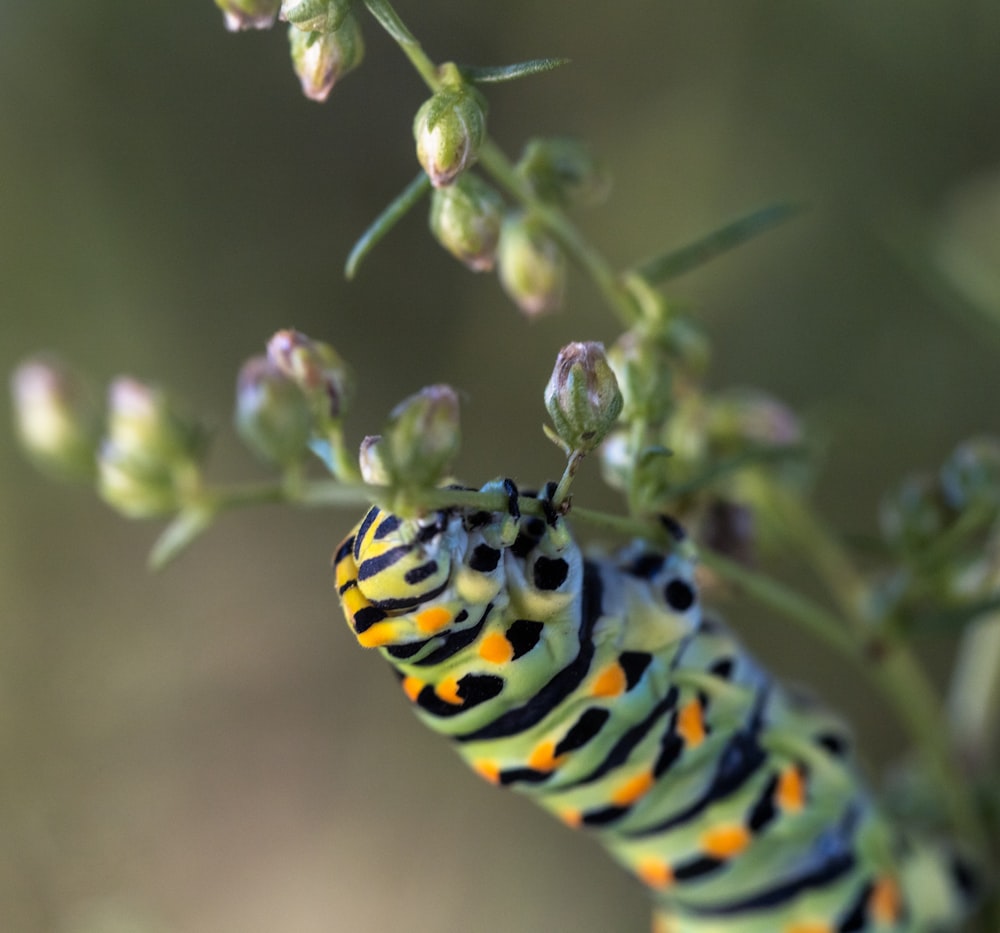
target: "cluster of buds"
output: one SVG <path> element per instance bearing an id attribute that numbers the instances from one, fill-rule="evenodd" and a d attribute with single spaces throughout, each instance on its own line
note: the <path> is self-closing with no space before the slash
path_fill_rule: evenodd
<path id="1" fill-rule="evenodd" d="M 284 330 L 276 333 L 268 343 L 266 355 L 251 358 L 243 365 L 237 381 L 235 425 L 243 441 L 265 462 L 285 469 L 303 461 L 314 443 L 328 443 L 330 438 L 339 436 L 340 423 L 353 395 L 353 380 L 348 367 L 332 347 L 294 330 Z"/>
<path id="2" fill-rule="evenodd" d="M 107 409 L 103 412 L 89 383 L 57 360 L 41 357 L 26 361 L 13 373 L 12 384 L 15 420 L 23 449 L 41 468 L 61 478 L 93 481 L 96 475 L 97 489 L 110 506 L 131 517 L 155 517 L 178 511 L 197 494 L 201 482 L 200 466 L 206 447 L 207 434 L 200 425 L 182 415 L 162 390 L 128 377 L 115 378 L 107 392 Z"/>
<path id="3" fill-rule="evenodd" d="M 443 384 L 429 386 L 404 400 L 393 409 L 381 435 L 365 437 L 360 450 L 360 466 L 364 481 L 378 485 L 392 485 L 401 490 L 428 488 L 438 485 L 448 473 L 459 449 L 460 439 L 458 395 L 451 387 Z"/>
<path id="4" fill-rule="evenodd" d="M 206 449 L 207 434 L 199 425 L 180 414 L 164 391 L 128 377 L 118 377 L 109 388 L 106 433 L 98 452 L 98 490 L 107 503 L 129 517 L 140 518 L 163 516 L 178 511 L 196 494 L 200 484 L 200 464 Z"/>
<path id="5" fill-rule="evenodd" d="M 525 314 L 532 317 L 557 309 L 562 304 L 566 278 L 566 260 L 562 249 L 541 218 L 527 211 L 507 210 L 500 194 L 486 182 L 468 171 L 478 158 L 486 130 L 486 102 L 475 86 L 451 63 L 441 67 L 442 87 L 418 109 L 413 126 L 417 157 L 434 188 L 429 223 L 433 235 L 446 250 L 475 272 L 491 271 L 498 266 L 500 282 L 506 293 Z M 572 139 L 534 140 L 528 147 L 517 168 L 527 187 L 541 200 L 562 206 L 574 200 L 593 201 L 607 188 L 606 178 L 584 146 Z"/>
<path id="6" fill-rule="evenodd" d="M 319 102 L 324 101 L 338 80 L 362 61 L 364 48 L 360 25 L 352 10 L 353 0 L 214 0 L 222 11 L 226 28 L 232 31 L 270 28 L 278 18 L 289 23 L 289 37 L 292 65 L 306 97 Z"/>
<path id="7" fill-rule="evenodd" d="M 938 548 L 947 536 L 966 526 L 970 532 L 978 532 L 1000 517 L 1000 441 L 988 436 L 965 442 L 956 448 L 936 474 L 916 474 L 904 479 L 900 485 L 883 499 L 880 510 L 880 522 L 883 538 L 892 550 L 905 560 L 918 562 L 927 551 Z"/>
<path id="8" fill-rule="evenodd" d="M 792 471 L 801 467 L 802 429 L 788 407 L 762 392 L 741 391 L 709 396 L 700 388 L 700 376 L 705 364 L 704 341 L 690 323 L 661 304 L 647 308 L 650 295 L 642 303 L 644 320 L 621 336 L 608 354 L 623 394 L 623 425 L 614 429 L 601 448 L 602 473 L 608 484 L 627 493 L 632 509 L 640 513 L 656 512 L 668 507 L 706 544 L 740 559 L 749 559 L 753 542 L 769 532 L 755 517 L 766 514 L 776 487 L 798 478 Z"/>

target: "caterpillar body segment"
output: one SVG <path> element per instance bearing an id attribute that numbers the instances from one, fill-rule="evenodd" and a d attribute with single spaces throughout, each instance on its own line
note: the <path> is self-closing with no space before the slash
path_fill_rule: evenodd
<path id="1" fill-rule="evenodd" d="M 911 844 L 877 812 L 856 772 L 843 727 L 830 713 L 785 691 L 699 603 L 692 557 L 684 543 L 664 554 L 638 542 L 609 557 L 584 557 L 561 517 L 548 508 L 547 519 L 520 516 L 509 479 L 510 509 L 504 514 L 447 510 L 407 522 L 374 506 L 336 552 L 334 560 L 336 583 L 349 624 L 362 646 L 377 648 L 395 669 L 404 693 L 423 722 L 451 739 L 457 751 L 480 777 L 526 794 L 565 823 L 594 833 L 615 858 L 652 890 L 656 933 L 941 933 L 958 930 L 964 904 L 960 871 L 938 850 Z"/>

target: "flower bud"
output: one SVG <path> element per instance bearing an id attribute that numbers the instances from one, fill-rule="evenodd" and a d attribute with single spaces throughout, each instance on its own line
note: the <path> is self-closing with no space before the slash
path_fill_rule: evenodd
<path id="1" fill-rule="evenodd" d="M 962 510 L 974 504 L 987 504 L 996 505 L 1000 500 L 1000 441 L 993 437 L 983 436 L 966 441 L 955 448 L 942 467 L 940 473 L 940 482 L 943 494 L 953 509 Z"/>
<path id="2" fill-rule="evenodd" d="M 27 360 L 17 367 L 11 378 L 11 384 L 17 433 L 25 451 L 39 467 L 63 478 L 88 478 L 94 474 L 95 456 L 101 428 L 101 416 L 94 392 L 79 376 L 57 360 L 40 356 Z"/>
<path id="3" fill-rule="evenodd" d="M 474 87 L 459 80 L 437 92 L 420 107 L 414 119 L 413 128 L 418 160 L 435 187 L 447 186 L 476 161 L 486 128 L 486 109 L 485 100 Z"/>
<path id="4" fill-rule="evenodd" d="M 523 213 L 508 214 L 502 225 L 497 253 L 500 282 L 507 294 L 527 316 L 534 316 L 558 309 L 562 303 L 566 278 L 566 260 L 557 242 L 548 234 L 539 221 Z"/>
<path id="5" fill-rule="evenodd" d="M 609 365 L 602 344 L 594 342 L 569 344 L 561 350 L 544 394 L 545 403 L 557 435 L 570 451 L 585 452 L 595 449 L 610 431 L 622 410 L 623 398 L 613 371 Z"/>
<path id="6" fill-rule="evenodd" d="M 360 446 L 359 455 L 359 465 L 362 478 L 365 482 L 374 485 L 390 485 L 391 477 L 384 461 L 384 447 L 381 435 L 371 435 L 364 438 Z"/>
<path id="7" fill-rule="evenodd" d="M 352 5 L 352 0 L 281 0 L 280 18 L 304 32 L 330 33 L 340 28 Z"/>
<path id="8" fill-rule="evenodd" d="M 671 403 L 671 372 L 669 348 L 654 335 L 631 330 L 625 332 L 614 344 L 608 354 L 608 361 L 617 378 L 624 400 L 623 417 L 628 421 L 636 419 L 655 424 L 660 422 L 667 416 Z"/>
<path id="9" fill-rule="evenodd" d="M 237 31 L 253 29 L 266 29 L 272 26 L 278 14 L 280 0 L 215 0 L 216 5 L 223 11 L 226 28 L 231 31 Z"/>
<path id="10" fill-rule="evenodd" d="M 473 271 L 491 271 L 494 265 L 504 210 L 503 199 L 497 191 L 476 175 L 465 173 L 448 186 L 436 188 L 433 193 L 429 220 L 431 231 L 441 245 Z"/>
<path id="11" fill-rule="evenodd" d="M 299 387 L 309 401 L 317 424 L 321 425 L 341 419 L 346 412 L 354 393 L 354 381 L 351 371 L 331 345 L 315 340 L 296 330 L 283 330 L 275 333 L 267 344 L 267 359 Z"/>
<path id="12" fill-rule="evenodd" d="M 295 381 L 266 357 L 253 357 L 244 364 L 238 376 L 235 418 L 235 426 L 243 441 L 258 455 L 266 461 L 286 467 L 301 461 L 306 453 L 312 426 L 312 416 L 309 401 Z"/>
<path id="13" fill-rule="evenodd" d="M 898 488 L 884 497 L 879 509 L 879 523 L 884 538 L 891 547 L 901 551 L 917 551 L 934 542 L 949 525 L 951 516 L 932 477 L 922 474 L 907 477 Z"/>
<path id="14" fill-rule="evenodd" d="M 180 416 L 162 391 L 127 377 L 120 377 L 113 382 L 109 390 L 107 435 L 98 454 L 99 492 L 110 505 L 131 517 L 150 517 L 168 513 L 180 507 L 188 493 L 196 487 L 199 480 L 198 463 L 205 449 L 205 434 L 198 426 Z"/>
<path id="15" fill-rule="evenodd" d="M 337 81 L 362 62 L 364 46 L 360 25 L 352 13 L 348 13 L 335 31 L 326 33 L 316 32 L 306 32 L 294 26 L 289 27 L 289 37 L 293 67 L 300 81 L 303 93 L 307 98 L 319 102 L 325 101 Z"/>
<path id="16" fill-rule="evenodd" d="M 573 203 L 590 204 L 596 203 L 606 197 L 610 187 L 610 179 L 583 141 L 567 137 L 557 137 L 546 139 L 534 139 L 529 142 L 516 168 L 537 196 L 544 200 L 562 205 Z"/>
<path id="17" fill-rule="evenodd" d="M 391 413 L 377 450 L 385 470 L 394 484 L 405 487 L 424 488 L 436 485 L 446 474 L 459 449 L 459 409 L 457 393 L 448 385 L 432 385 L 401 402 Z"/>

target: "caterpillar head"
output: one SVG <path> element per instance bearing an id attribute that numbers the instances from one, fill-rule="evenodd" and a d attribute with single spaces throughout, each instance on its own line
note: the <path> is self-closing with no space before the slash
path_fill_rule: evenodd
<path id="1" fill-rule="evenodd" d="M 374 506 L 350 537 L 342 544 L 335 557 L 336 582 L 347 618 L 359 642 L 366 647 L 380 647 L 424 640 L 447 629 L 456 620 L 447 603 L 438 599 L 449 586 L 460 523 L 448 512 L 439 512 L 418 521 L 405 521 Z"/>

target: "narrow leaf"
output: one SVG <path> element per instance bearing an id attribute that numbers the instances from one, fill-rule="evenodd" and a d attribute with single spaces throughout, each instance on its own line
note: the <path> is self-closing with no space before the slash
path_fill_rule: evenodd
<path id="1" fill-rule="evenodd" d="M 547 72 L 569 63 L 570 59 L 562 58 L 545 58 L 501 66 L 463 66 L 459 69 L 465 78 L 476 83 L 498 83 Z"/>
<path id="2" fill-rule="evenodd" d="M 189 509 L 180 513 L 165 529 L 155 543 L 149 557 L 149 567 L 153 570 L 161 570 L 211 525 L 215 514 L 210 509 Z"/>
<path id="3" fill-rule="evenodd" d="M 648 260 L 640 265 L 636 270 L 643 278 L 652 283 L 663 283 L 680 276 L 731 250 L 798 215 L 802 210 L 800 206 L 786 202 L 779 202 L 757 210 L 730 223 L 689 244 Z"/>
<path id="4" fill-rule="evenodd" d="M 345 264 L 345 277 L 349 280 L 353 279 L 362 261 L 374 247 L 419 200 L 430 190 L 431 184 L 427 175 L 422 172 L 382 212 L 354 245 Z"/>

